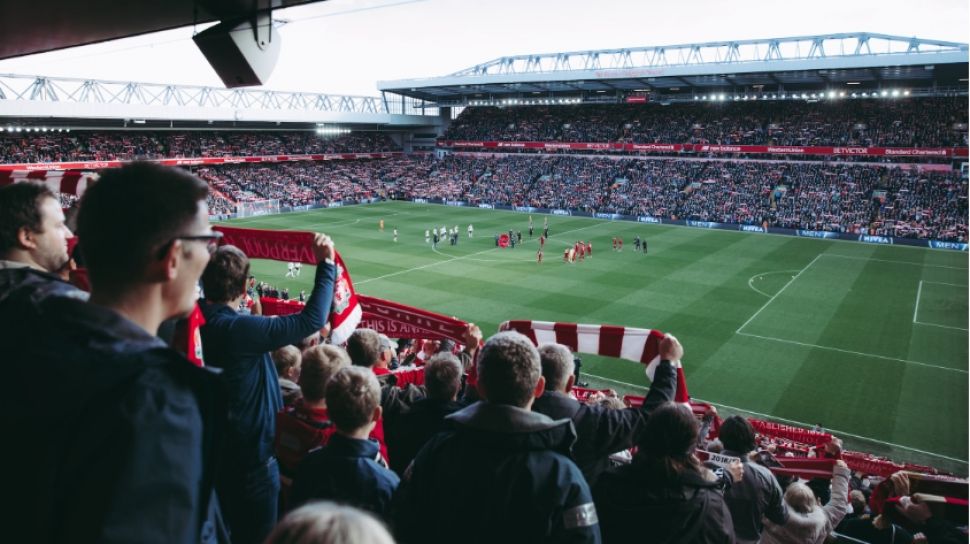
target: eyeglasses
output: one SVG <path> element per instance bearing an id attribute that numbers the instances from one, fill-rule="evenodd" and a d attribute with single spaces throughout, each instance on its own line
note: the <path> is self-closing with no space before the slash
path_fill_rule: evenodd
<path id="1" fill-rule="evenodd" d="M 173 237 L 170 241 L 163 245 L 159 252 L 159 258 L 162 258 L 171 244 L 177 240 L 196 241 L 206 241 L 206 248 L 210 256 L 216 251 L 219 245 L 219 241 L 224 237 L 222 232 L 215 231 L 207 234 L 177 236 Z"/>
<path id="2" fill-rule="evenodd" d="M 206 249 L 210 255 L 214 254 L 219 245 L 219 241 L 224 237 L 222 232 L 215 231 L 208 234 L 197 235 L 177 236 L 172 240 L 205 241 L 206 243 Z"/>

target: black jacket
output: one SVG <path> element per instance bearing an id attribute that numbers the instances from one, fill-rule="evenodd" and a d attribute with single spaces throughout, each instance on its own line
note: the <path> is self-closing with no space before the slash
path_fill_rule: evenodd
<path id="1" fill-rule="evenodd" d="M 63 296 L 83 300 L 89 299 L 87 293 L 62 280 L 59 276 L 45 272 L 9 261 L 0 261 L 0 308 L 7 308 L 6 303 L 29 304 L 36 305 L 49 296 Z"/>
<path id="2" fill-rule="evenodd" d="M 600 537 L 589 489 L 579 470 L 567 455 L 576 437 L 569 420 L 554 421 L 543 415 L 509 406 L 480 402 L 446 417 L 453 430 L 437 435 L 420 452 L 406 475 L 395 497 L 394 522 L 399 540 L 404 543 L 449 543 L 460 541 L 471 543 L 571 543 L 600 542 Z"/>
<path id="3" fill-rule="evenodd" d="M 399 475 L 403 475 L 405 470 L 423 446 L 433 437 L 440 432 L 446 429 L 445 417 L 464 407 L 457 402 L 426 398 L 415 402 L 408 411 L 393 418 L 385 418 L 385 438 L 387 442 L 391 468 Z"/>
<path id="4" fill-rule="evenodd" d="M 51 297 L 40 303 L 39 314 L 26 317 L 35 332 L 17 339 L 9 357 L 2 389 L 4 428 L 15 441 L 3 450 L 10 478 L 3 487 L 6 538 L 13 542 L 210 542 L 227 539 L 212 486 L 226 407 L 217 374 L 194 366 L 155 337 L 113 311 L 69 298 Z"/>
<path id="5" fill-rule="evenodd" d="M 656 371 L 648 394 L 642 407 L 618 410 L 581 403 L 571 396 L 556 392 L 547 392 L 534 402 L 533 411 L 544 414 L 553 419 L 570 419 L 574 424 L 577 435 L 577 442 L 573 447 L 572 454 L 590 486 L 594 486 L 600 474 L 610 466 L 609 455 L 632 447 L 645 424 L 651 410 L 657 406 L 673 399 L 676 387 L 676 372 L 668 361 L 661 361 Z"/>
<path id="6" fill-rule="evenodd" d="M 766 518 L 777 525 L 784 525 L 788 518 L 788 511 L 783 499 L 783 492 L 777 480 L 768 468 L 749 461 L 746 454 L 725 450 L 722 454 L 740 458 L 743 465 L 743 478 L 724 493 L 725 500 L 731 513 L 738 542 L 756 543 L 760 538 L 764 525 L 762 519 Z"/>
<path id="7" fill-rule="evenodd" d="M 720 481 L 710 481 L 693 471 L 685 471 L 677 482 L 669 486 L 648 474 L 643 465 L 636 458 L 632 464 L 603 472 L 594 490 L 594 497 L 600 520 L 604 543 L 648 542 L 656 544 L 718 544 L 735 542 L 731 516 L 723 499 Z"/>

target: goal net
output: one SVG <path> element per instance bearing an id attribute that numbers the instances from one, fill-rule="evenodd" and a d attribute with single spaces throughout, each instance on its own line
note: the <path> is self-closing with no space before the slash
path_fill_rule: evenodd
<path id="1" fill-rule="evenodd" d="M 236 207 L 237 217 L 249 217 L 276 214 L 280 213 L 280 204 L 278 199 L 269 199 L 265 200 L 249 201 L 238 202 Z"/>

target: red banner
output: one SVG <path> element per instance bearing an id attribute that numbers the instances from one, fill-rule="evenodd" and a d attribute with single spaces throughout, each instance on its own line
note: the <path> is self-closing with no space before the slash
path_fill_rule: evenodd
<path id="1" fill-rule="evenodd" d="M 306 161 L 350 160 L 365 159 L 380 159 L 404 156 L 402 152 L 377 152 L 369 153 L 317 154 L 295 155 L 282 155 L 235 157 L 210 157 L 154 159 L 146 161 L 169 166 L 191 166 L 214 165 L 249 163 L 264 163 Z M 108 168 L 116 168 L 133 161 L 111 160 L 103 161 L 89 161 L 34 163 L 0 164 L 0 171 L 14 171 L 21 170 L 25 171 L 42 170 L 98 170 Z"/>
<path id="2" fill-rule="evenodd" d="M 357 296 L 363 310 L 363 317 L 358 326 L 360 328 L 370 328 L 391 338 L 436 339 L 449 339 L 461 343 L 468 324 L 455 318 L 394 302 L 358 294 Z M 304 304 L 295 300 L 285 301 L 274 298 L 263 297 L 260 299 L 264 315 L 287 315 L 302 311 Z"/>
<path id="3" fill-rule="evenodd" d="M 462 344 L 467 323 L 456 318 L 391 301 L 358 294 L 363 312 L 363 317 L 360 326 L 374 329 L 390 337 L 396 338 L 450 339 Z"/>
<path id="4" fill-rule="evenodd" d="M 316 265 L 317 261 L 312 252 L 313 233 L 309 232 L 262 230 L 219 226 L 214 226 L 213 230 L 223 232 L 222 245 L 234 245 L 240 249 L 250 258 L 268 259 L 287 262 L 297 262 Z"/>
<path id="5" fill-rule="evenodd" d="M 440 147 L 464 148 L 506 149 L 613 151 L 620 152 L 650 152 L 654 153 L 685 152 L 725 154 L 742 153 L 751 154 L 810 155 L 860 156 L 940 157 L 938 158 L 968 157 L 968 147 L 942 148 L 896 148 L 853 146 L 783 146 L 650 143 L 639 144 L 635 143 L 547 142 L 528 141 L 524 142 L 494 141 L 461 141 L 441 140 L 436 143 Z"/>

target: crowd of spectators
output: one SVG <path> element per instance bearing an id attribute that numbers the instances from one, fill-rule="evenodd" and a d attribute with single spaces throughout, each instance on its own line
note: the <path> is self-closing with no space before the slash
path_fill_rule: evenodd
<path id="1" fill-rule="evenodd" d="M 445 139 L 455 140 L 662 143 L 684 143 L 738 145 L 929 147 L 967 146 L 967 101 L 960 98 L 916 98 L 826 101 L 759 101 L 686 103 L 661 106 L 649 104 L 507 107 L 469 107 L 448 128 Z"/>
<path id="2" fill-rule="evenodd" d="M 334 240 L 317 232 L 309 248 L 316 265 L 311 293 L 297 313 L 267 317 L 243 303 L 257 285 L 247 256 L 211 229 L 203 206 L 210 186 L 182 170 L 140 162 L 107 172 L 82 197 L 76 223 L 90 294 L 65 281 L 77 262 L 66 246 L 72 234 L 56 196 L 42 184 L 18 183 L 0 188 L 0 330 L 4 330 L 8 379 L 3 381 L 3 427 L 30 445 L 29 452 L 6 451 L 15 466 L 4 489 L 6 529 L 12 541 L 67 541 L 292 543 L 609 542 L 647 541 L 697 543 L 765 542 L 822 544 L 841 532 L 874 544 L 966 543 L 966 481 L 897 472 L 886 479 L 851 473 L 839 442 L 831 438 L 814 448 L 825 469 L 791 469 L 763 448 L 752 421 L 736 416 L 712 424 L 717 412 L 704 411 L 702 424 L 693 408 L 675 401 L 685 347 L 670 333 L 657 342 L 659 358 L 646 396 L 635 406 L 572 393 L 578 376 L 573 353 L 563 344 L 539 344 L 517 332 L 501 332 L 487 339 L 470 323 L 456 339 L 405 345 L 364 327 L 337 345 L 328 323 L 339 277 Z M 880 181 L 909 193 L 932 193 L 890 171 Z M 795 432 L 796 437 L 822 437 L 821 429 Z M 535 168 L 533 184 L 543 184 L 544 170 Z M 406 384 L 396 379 L 405 374 L 422 378 Z M 43 383 L 41 396 L 27 383 Z"/>
<path id="3" fill-rule="evenodd" d="M 785 228 L 958 241 L 967 240 L 967 186 L 956 171 L 932 171 L 871 164 L 717 160 L 639 159 L 596 158 L 560 155 L 450 155 L 439 158 L 423 156 L 363 161 L 333 161 L 318 163 L 284 163 L 265 165 L 231 165 L 201 168 L 197 171 L 219 194 L 213 197 L 219 210 L 231 209 L 234 202 L 278 198 L 283 206 L 299 206 L 365 198 L 438 199 L 517 206 L 528 206 L 675 219 L 758 225 Z"/>
<path id="4" fill-rule="evenodd" d="M 333 137 L 320 136 L 313 131 L 288 132 L 282 131 L 114 131 L 108 132 L 75 130 L 71 132 L 14 133 L 10 132 L 0 133 L 0 163 L 32 163 L 210 157 L 261 156 L 265 155 L 349 153 L 399 151 L 400 147 L 396 145 L 386 133 L 365 133 L 359 132 Z"/>

